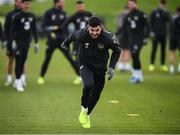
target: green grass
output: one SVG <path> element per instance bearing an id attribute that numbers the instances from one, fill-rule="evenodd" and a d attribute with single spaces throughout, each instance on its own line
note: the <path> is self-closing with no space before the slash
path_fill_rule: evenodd
<path id="1" fill-rule="evenodd" d="M 132 85 L 128 84 L 128 80 L 131 74 L 120 73 L 116 72 L 114 78 L 111 82 L 107 81 L 100 100 L 91 115 L 91 119 L 92 129 L 82 129 L 78 121 L 78 117 L 80 110 L 80 101 L 82 90 L 82 85 L 76 86 L 72 84 L 75 74 L 62 54 L 58 50 L 54 53 L 46 78 L 46 84 L 42 86 L 37 85 L 36 82 L 39 75 L 40 69 L 44 55 L 45 44 L 45 40 L 41 40 L 41 45 L 40 52 L 36 56 L 31 48 L 27 63 L 27 75 L 28 85 L 26 88 L 24 93 L 18 93 L 11 87 L 5 87 L 4 82 L 6 78 L 6 65 L 7 59 L 3 50 L 0 50 L 0 133 L 71 133 L 91 134 L 95 133 L 100 134 L 135 133 L 180 133 L 180 92 L 179 88 L 180 76 L 177 74 L 171 77 L 168 73 L 164 73 L 159 70 L 159 54 L 157 55 L 156 66 L 156 70 L 153 74 L 147 71 L 149 60 L 151 44 L 150 43 L 144 47 L 141 55 L 143 66 L 145 81 L 144 83 L 137 85 Z M 91 9 L 99 15 L 106 17 L 108 29 L 115 31 L 115 17 L 125 1 L 115 0 L 96 0 L 96 2 L 90 0 L 86 0 L 88 10 Z M 156 0 L 147 1 L 148 3 L 143 2 L 143 0 L 139 0 L 140 8 L 146 10 L 147 14 L 156 5 Z M 44 4 L 33 4 L 33 10 L 39 14 L 42 14 L 45 9 L 51 6 L 48 2 Z M 175 6 L 179 4 L 178 0 L 169 1 L 168 7 L 172 13 L 174 10 Z M 67 0 L 66 9 L 68 9 L 68 13 L 71 14 L 73 10 L 73 0 Z M 119 104 L 110 104 L 109 100 L 118 100 Z M 129 114 L 139 114 L 139 116 L 135 117 L 126 116 Z M 10 7 L 0 8 L 0 12 L 4 10 Z"/>

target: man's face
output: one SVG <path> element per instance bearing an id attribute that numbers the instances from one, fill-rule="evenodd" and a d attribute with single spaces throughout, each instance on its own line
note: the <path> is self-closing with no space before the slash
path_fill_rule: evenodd
<path id="1" fill-rule="evenodd" d="M 63 8 L 64 6 L 64 0 L 60 0 L 56 3 L 56 7 L 59 8 Z"/>
<path id="2" fill-rule="evenodd" d="M 128 7 L 131 12 L 133 10 L 136 9 L 137 6 L 135 2 L 131 1 L 128 1 Z"/>
<path id="3" fill-rule="evenodd" d="M 166 10 L 166 5 L 161 3 L 160 2 L 159 7 L 164 10 L 165 8 Z"/>
<path id="4" fill-rule="evenodd" d="M 98 37 L 101 33 L 102 29 L 103 28 L 99 25 L 94 27 L 88 26 L 89 35 L 90 34 L 93 39 L 99 38 Z"/>
<path id="5" fill-rule="evenodd" d="M 81 4 L 76 4 L 76 9 L 79 13 L 80 12 L 84 11 L 85 7 L 83 3 Z"/>
<path id="6" fill-rule="evenodd" d="M 19 9 L 21 9 L 22 5 L 22 4 L 21 0 L 15 0 L 15 7 Z"/>
<path id="7" fill-rule="evenodd" d="M 31 3 L 27 1 L 28 2 L 24 2 L 23 1 L 22 6 L 23 11 L 28 12 L 31 6 Z"/>

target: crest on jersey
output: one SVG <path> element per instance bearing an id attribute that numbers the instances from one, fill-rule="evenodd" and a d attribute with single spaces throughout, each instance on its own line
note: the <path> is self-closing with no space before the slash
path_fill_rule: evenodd
<path id="1" fill-rule="evenodd" d="M 64 15 L 60 15 L 60 19 L 64 19 Z"/>
<path id="2" fill-rule="evenodd" d="M 133 18 L 137 21 L 139 19 L 138 16 L 136 16 Z"/>
<path id="3" fill-rule="evenodd" d="M 160 14 L 158 13 L 156 13 L 156 17 L 159 18 L 160 16 Z"/>
<path id="4" fill-rule="evenodd" d="M 129 23 L 131 20 L 131 18 L 129 16 L 128 19 Z"/>
<path id="5" fill-rule="evenodd" d="M 24 23 L 25 19 L 26 18 L 22 18 L 21 21 L 21 23 Z"/>
<path id="6" fill-rule="evenodd" d="M 51 18 L 53 22 L 56 18 L 56 15 L 54 13 L 51 17 Z"/>
<path id="7" fill-rule="evenodd" d="M 27 19 L 31 22 L 34 20 L 32 19 L 34 18 L 30 17 Z"/>
<path id="8" fill-rule="evenodd" d="M 77 24 L 78 23 L 82 20 L 78 18 L 79 19 L 76 19 Z"/>
<path id="9" fill-rule="evenodd" d="M 104 48 L 104 44 L 99 43 L 98 46 L 99 49 L 103 49 Z"/>

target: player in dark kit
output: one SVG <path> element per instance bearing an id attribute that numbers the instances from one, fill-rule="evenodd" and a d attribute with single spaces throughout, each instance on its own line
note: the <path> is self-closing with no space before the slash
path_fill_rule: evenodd
<path id="1" fill-rule="evenodd" d="M 80 29 L 84 29 L 86 27 L 89 17 L 93 16 L 92 15 L 92 13 L 87 11 L 85 11 L 85 6 L 83 2 L 84 1 L 80 1 L 80 0 L 76 2 L 76 13 L 72 15 L 72 16 L 68 18 L 64 25 L 66 25 L 66 26 L 71 23 L 73 23 L 75 28 L 75 32 L 76 31 Z M 78 47 L 78 43 L 76 41 L 75 44 L 73 46 L 73 53 L 77 56 Z"/>
<path id="2" fill-rule="evenodd" d="M 167 27 L 170 17 L 170 16 L 165 7 L 166 3 L 166 0 L 160 0 L 160 4 L 159 8 L 153 11 L 150 17 L 151 32 L 150 33 L 152 38 L 152 47 L 151 56 L 150 60 L 149 71 L 154 71 L 155 69 L 155 65 L 154 67 L 156 53 L 158 45 L 159 42 L 161 46 L 161 70 L 166 72 L 168 71 L 168 67 L 165 65 L 166 57 L 166 47 L 167 31 Z"/>
<path id="3" fill-rule="evenodd" d="M 109 77 L 108 79 L 111 80 L 113 76 L 113 71 L 115 67 L 117 61 L 118 61 L 120 53 L 120 47 L 118 42 L 112 34 L 104 30 L 101 20 L 97 17 L 93 16 L 89 18 L 88 25 L 85 29 L 84 29 L 77 31 L 73 33 L 62 43 L 61 47 L 67 49 L 69 48 L 69 46 L 72 41 L 78 41 L 80 45 L 79 47 L 78 60 L 79 65 L 80 69 L 80 75 L 83 81 L 84 86 L 81 101 L 81 105 L 82 107 L 81 112 L 79 116 L 79 121 L 85 129 L 86 128 L 90 128 L 90 115 L 92 111 L 99 99 L 105 83 L 105 73 L 106 73 L 109 56 L 109 49 L 113 50 L 111 57 L 108 71 Z"/>
<path id="4" fill-rule="evenodd" d="M 53 53 L 57 48 L 63 53 L 70 63 L 78 76 L 79 78 L 79 73 L 77 64 L 73 59 L 69 53 L 69 52 L 61 48 L 59 48 L 57 47 L 64 41 L 65 37 L 65 32 L 64 34 L 65 29 L 62 28 L 62 26 L 67 18 L 66 12 L 63 9 L 64 4 L 64 0 L 54 0 L 54 7 L 50 9 L 45 13 L 43 23 L 43 29 L 48 33 L 47 36 L 48 39 L 47 44 L 46 50 L 45 57 L 41 70 L 40 76 L 37 81 L 38 84 L 44 84 L 45 82 L 44 77 L 48 67 L 50 61 Z"/>
<path id="5" fill-rule="evenodd" d="M 29 11 L 31 4 L 31 0 L 22 0 L 22 11 L 17 14 L 14 19 L 13 22 L 11 31 L 12 35 L 12 40 L 11 38 L 12 44 L 12 48 L 15 53 L 15 58 L 16 62 L 15 69 L 16 79 L 15 84 L 15 88 L 20 92 L 24 91 L 23 84 L 20 77 L 21 77 L 23 70 L 24 65 L 26 61 L 32 37 L 30 36 L 33 34 L 35 42 L 34 51 L 37 52 L 39 48 L 38 41 L 36 26 L 36 20 L 34 15 L 30 12 Z"/>
<path id="6" fill-rule="evenodd" d="M 124 48 L 121 53 L 121 55 L 119 59 L 119 63 L 118 61 L 117 66 L 118 71 L 125 71 L 130 72 L 131 70 L 130 60 L 131 58 L 129 46 L 129 42 L 128 27 L 127 28 L 123 28 L 123 31 L 122 32 L 117 34 L 118 39 L 121 46 L 125 46 L 122 48 Z M 126 16 L 127 14 L 128 16 L 129 10 L 127 5 L 126 5 L 121 13 L 119 14 L 117 24 L 117 29 L 120 29 L 123 25 L 124 20 Z"/>
<path id="7" fill-rule="evenodd" d="M 6 15 L 4 26 L 4 30 L 6 43 L 7 52 L 8 60 L 8 66 L 7 68 L 8 72 L 7 79 L 5 83 L 6 86 L 10 85 L 11 83 L 12 85 L 12 80 L 13 64 L 14 58 L 13 54 L 12 45 L 10 43 L 10 37 L 11 33 L 10 32 L 12 25 L 13 20 L 14 18 L 17 14 L 17 13 L 21 11 L 21 0 L 15 0 L 15 8 Z M 21 78 L 24 83 L 26 82 L 25 79 L 25 74 L 23 73 L 21 77 Z"/>
<path id="8" fill-rule="evenodd" d="M 72 16 L 68 18 L 66 22 L 63 24 L 66 26 L 70 25 L 70 24 L 74 26 L 74 30 L 76 31 L 80 29 L 84 29 L 86 27 L 89 17 L 91 17 L 93 14 L 91 12 L 85 11 L 85 6 L 83 2 L 83 1 L 80 0 L 76 2 L 76 13 L 72 15 Z M 75 56 L 76 61 L 77 60 L 78 50 L 79 43 L 77 41 L 75 42 L 74 42 L 72 50 L 72 56 Z M 82 79 L 79 78 L 75 79 L 73 83 L 76 84 L 78 84 L 82 81 L 80 80 Z"/>
<path id="9" fill-rule="evenodd" d="M 128 81 L 131 83 L 138 83 L 143 81 L 143 75 L 141 67 L 140 54 L 142 48 L 145 43 L 146 45 L 148 34 L 149 36 L 149 25 L 147 16 L 144 13 L 137 9 L 137 1 L 135 0 L 129 0 L 128 3 L 128 5 L 130 12 L 126 17 L 123 25 L 119 30 L 117 33 L 117 34 L 122 32 L 124 29 L 124 28 L 128 27 L 128 31 L 130 43 L 130 47 L 133 64 L 133 71 L 132 78 Z"/>
<path id="10" fill-rule="evenodd" d="M 179 49 L 179 53 L 180 51 L 180 6 L 178 7 L 177 8 L 177 13 L 174 15 L 172 17 L 170 23 L 171 21 L 170 26 L 170 66 L 169 68 L 170 74 L 174 74 L 175 70 L 174 63 L 175 65 L 175 53 L 176 49 Z M 178 66 L 177 72 L 178 71 L 179 74 L 180 72 L 180 60 Z"/>

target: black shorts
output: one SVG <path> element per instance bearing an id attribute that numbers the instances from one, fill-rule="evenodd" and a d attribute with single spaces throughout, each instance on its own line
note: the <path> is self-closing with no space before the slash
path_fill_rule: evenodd
<path id="1" fill-rule="evenodd" d="M 122 49 L 128 49 L 126 50 L 130 49 L 129 40 L 128 36 L 127 36 L 123 34 L 118 37 L 118 38 L 120 45 Z"/>
<path id="2" fill-rule="evenodd" d="M 176 51 L 174 50 L 179 49 L 180 51 L 180 36 L 174 36 L 170 38 L 170 48 L 169 49 L 173 51 Z"/>

